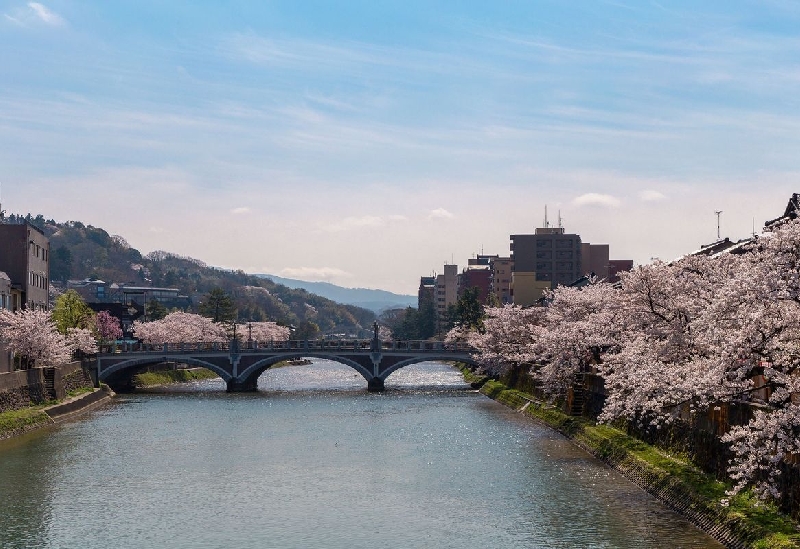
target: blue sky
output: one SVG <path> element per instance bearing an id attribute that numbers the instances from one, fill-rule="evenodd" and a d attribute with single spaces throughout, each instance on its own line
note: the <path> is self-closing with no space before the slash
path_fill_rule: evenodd
<path id="1" fill-rule="evenodd" d="M 560 211 L 566 229 L 593 243 L 609 243 L 613 258 L 670 259 L 716 239 L 716 210 L 722 210 L 722 235 L 741 239 L 782 211 L 791 193 L 800 189 L 800 3 L 780 0 L 753 2 L 377 2 L 17 2 L 0 0 L 0 179 L 4 209 L 93 224 L 124 237 L 143 252 L 164 249 L 224 267 L 413 293 L 420 279 L 451 261 L 461 265 L 477 252 L 508 254 L 509 235 L 531 232 L 543 222 L 545 205 L 553 222 Z"/>

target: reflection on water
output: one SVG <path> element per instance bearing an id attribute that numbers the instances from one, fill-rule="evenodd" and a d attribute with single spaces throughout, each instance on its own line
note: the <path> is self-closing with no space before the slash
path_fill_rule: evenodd
<path id="1" fill-rule="evenodd" d="M 403 369 L 389 377 L 384 394 L 367 394 L 365 380 L 348 367 L 320 360 L 313 365 L 270 369 L 259 379 L 259 393 L 226 394 L 221 380 L 203 381 L 158 393 L 121 396 L 114 405 L 50 432 L 0 447 L 0 501 L 7 502 L 0 528 L 0 548 L 198 547 L 324 547 L 328 548 L 419 547 L 487 548 L 502 547 L 652 547 L 720 547 L 716 543 L 558 435 L 468 389 L 457 370 L 432 362 Z"/>

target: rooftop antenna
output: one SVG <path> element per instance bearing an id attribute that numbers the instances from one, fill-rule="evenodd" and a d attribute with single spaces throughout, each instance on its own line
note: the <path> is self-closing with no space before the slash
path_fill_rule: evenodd
<path id="1" fill-rule="evenodd" d="M 721 211 L 715 211 L 714 213 L 716 214 L 717 218 L 717 239 L 719 242 L 720 238 L 720 217 L 721 213 L 724 213 Z"/>
<path id="2" fill-rule="evenodd" d="M 558 228 L 563 228 L 562 220 L 560 212 L 560 210 L 558 210 Z"/>
<path id="3" fill-rule="evenodd" d="M 545 205 L 545 211 L 544 226 L 545 228 L 549 227 L 548 217 L 547 212 L 547 205 Z"/>
<path id="4" fill-rule="evenodd" d="M 755 219 L 753 216 L 752 227 L 752 236 L 754 237 L 756 236 L 755 225 Z"/>

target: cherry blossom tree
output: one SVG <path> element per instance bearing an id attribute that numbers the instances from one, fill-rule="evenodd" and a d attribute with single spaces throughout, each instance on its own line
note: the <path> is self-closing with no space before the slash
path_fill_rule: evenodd
<path id="1" fill-rule="evenodd" d="M 551 394 L 562 394 L 571 386 L 576 375 L 601 362 L 601 355 L 614 348 L 618 335 L 619 297 L 620 291 L 610 284 L 595 281 L 581 288 L 561 286 L 546 294 L 547 307 L 543 309 L 540 322 L 532 327 L 531 358 L 535 364 L 534 373 L 545 392 Z"/>
<path id="2" fill-rule="evenodd" d="M 762 497 L 779 497 L 778 480 L 787 458 L 800 455 L 800 221 L 786 222 L 733 252 L 713 257 L 695 254 L 667 264 L 657 262 L 623 275 L 621 285 L 592 284 L 582 289 L 558 288 L 548 295 L 548 306 L 524 310 L 511 306 L 487 309 L 484 333 L 455 329 L 448 336 L 449 341 L 468 341 L 479 351 L 477 357 L 489 373 L 498 373 L 512 366 L 530 365 L 546 390 L 556 394 L 569 385 L 575 373 L 592 365 L 604 378 L 607 396 L 600 420 L 607 421 L 623 418 L 640 424 L 659 427 L 723 404 L 750 403 L 756 406 L 752 421 L 732 428 L 721 440 L 729 443 L 734 455 L 728 472 L 736 482 L 734 492 L 750 485 Z"/>
<path id="3" fill-rule="evenodd" d="M 533 335 L 535 326 L 541 323 L 544 313 L 542 308 L 524 308 L 512 305 L 506 305 L 502 307 L 486 308 L 482 331 L 465 329 L 458 326 L 449 332 L 446 341 L 464 341 L 478 350 L 476 358 L 485 372 L 490 375 L 501 375 L 509 369 L 531 363 L 535 356 L 533 349 Z"/>
<path id="4" fill-rule="evenodd" d="M 601 370 L 608 395 L 600 420 L 610 420 L 621 417 L 643 424 L 662 425 L 673 421 L 686 411 L 692 412 L 703 409 L 729 395 L 746 389 L 748 381 L 744 377 L 736 379 L 728 375 L 730 355 L 724 351 L 728 324 L 724 318 L 711 318 L 720 288 L 729 283 L 735 275 L 738 258 L 732 255 L 713 260 L 703 256 L 691 256 L 669 264 L 659 263 L 641 267 L 623 276 L 614 324 L 599 322 L 596 327 L 615 343 L 603 356 Z"/>
<path id="5" fill-rule="evenodd" d="M 86 328 L 69 328 L 67 331 L 66 340 L 71 352 L 80 354 L 89 355 L 98 353 L 97 342 L 92 331 Z"/>
<path id="6" fill-rule="evenodd" d="M 0 310 L 0 336 L 10 351 L 21 358 L 22 363 L 24 368 L 51 366 L 55 366 L 69 362 L 72 355 L 72 348 L 66 337 L 57 330 L 49 312 L 41 309 L 24 309 L 12 313 L 6 310 Z"/>
<path id="7" fill-rule="evenodd" d="M 116 340 L 121 338 L 123 334 L 119 319 L 115 317 L 106 311 L 99 311 L 95 317 L 95 325 L 98 338 L 102 341 L 106 342 Z"/>
<path id="8" fill-rule="evenodd" d="M 263 343 L 277 341 L 285 341 L 289 339 L 290 329 L 285 326 L 281 326 L 274 322 L 249 322 L 249 323 L 237 325 L 237 339 L 244 341 L 250 339 L 254 342 Z"/>
<path id="9" fill-rule="evenodd" d="M 132 326 L 132 330 L 136 337 L 149 344 L 180 343 L 220 343 L 228 341 L 225 326 L 214 322 L 209 318 L 197 314 L 180 312 L 172 312 L 162 319 L 150 322 L 135 321 Z"/>

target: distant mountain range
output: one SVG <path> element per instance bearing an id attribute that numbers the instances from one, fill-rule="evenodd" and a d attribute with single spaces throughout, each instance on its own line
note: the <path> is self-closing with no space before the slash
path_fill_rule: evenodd
<path id="1" fill-rule="evenodd" d="M 258 274 L 254 276 L 267 278 L 278 284 L 294 289 L 303 289 L 309 292 L 342 304 L 351 305 L 371 310 L 378 314 L 388 309 L 412 307 L 417 307 L 417 296 L 397 294 L 383 290 L 359 288 L 346 288 L 326 282 L 311 282 L 294 279 L 283 278 L 275 275 L 267 274 Z"/>

